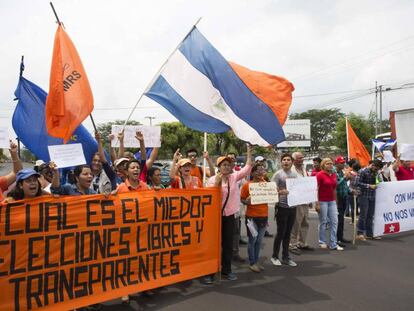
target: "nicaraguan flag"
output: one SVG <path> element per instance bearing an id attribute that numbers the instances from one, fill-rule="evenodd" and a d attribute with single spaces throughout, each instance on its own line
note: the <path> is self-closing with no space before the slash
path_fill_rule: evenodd
<path id="1" fill-rule="evenodd" d="M 377 150 L 381 152 L 386 149 L 388 148 L 392 148 L 395 145 L 396 141 L 397 140 L 391 139 L 390 139 L 386 141 L 385 142 L 380 140 L 372 139 L 372 142 L 377 149 Z"/>
<path id="2" fill-rule="evenodd" d="M 185 125 L 195 130 L 211 133 L 220 133 L 232 130 L 238 138 L 251 143 L 265 146 L 282 142 L 285 138 L 282 126 L 286 119 L 292 98 L 293 86 L 287 79 L 249 70 L 241 66 L 227 62 L 223 57 L 203 36 L 195 26 L 168 61 L 146 95 L 163 106 L 181 122 Z"/>
<path id="3" fill-rule="evenodd" d="M 50 161 L 48 149 L 48 145 L 58 145 L 63 144 L 63 139 L 55 138 L 47 134 L 45 119 L 45 105 L 47 94 L 43 89 L 21 76 L 16 90 L 15 95 L 18 100 L 12 119 L 13 128 L 21 142 L 38 158 L 46 162 Z M 94 154 L 98 149 L 97 143 L 84 126 L 80 125 L 73 134 L 68 143 L 81 143 L 82 145 L 85 157 L 88 163 L 90 163 Z"/>

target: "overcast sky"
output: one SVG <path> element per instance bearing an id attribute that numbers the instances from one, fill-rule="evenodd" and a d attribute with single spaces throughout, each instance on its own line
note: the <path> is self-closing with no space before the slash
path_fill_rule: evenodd
<path id="1" fill-rule="evenodd" d="M 92 88 L 95 100 L 94 117 L 97 123 L 126 118 L 142 92 L 168 56 L 189 30 L 198 18 L 203 18 L 197 27 L 225 58 L 250 68 L 285 77 L 295 85 L 294 97 L 290 112 L 304 111 L 311 108 L 324 108 L 339 107 L 345 112 L 367 114 L 374 109 L 374 95 L 369 95 L 350 101 L 339 100 L 366 93 L 378 83 L 393 88 L 414 82 L 414 1 L 379 1 L 332 1 L 313 1 L 309 0 L 295 1 L 246 0 L 226 1 L 167 0 L 163 1 L 128 1 L 116 0 L 84 1 L 54 0 L 54 5 L 81 57 Z M 24 54 L 26 68 L 24 76 L 47 91 L 49 87 L 49 76 L 54 36 L 57 26 L 48 0 L 0 0 L 0 125 L 9 125 L 15 105 L 13 94 L 18 80 L 20 57 Z M 148 125 L 147 115 L 156 117 L 155 123 L 175 120 L 166 110 L 150 99 L 144 98 L 131 118 Z M 414 107 L 414 88 L 383 93 L 384 117 L 392 110 Z M 302 95 L 336 93 L 329 96 L 301 97 Z M 339 93 L 354 90 L 362 90 L 357 92 Z M 90 123 L 86 120 L 85 125 L 90 129 Z"/>

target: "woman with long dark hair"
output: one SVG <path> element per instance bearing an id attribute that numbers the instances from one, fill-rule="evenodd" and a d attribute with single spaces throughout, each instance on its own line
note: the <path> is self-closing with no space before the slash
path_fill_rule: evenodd
<path id="1" fill-rule="evenodd" d="M 39 180 L 40 174 L 32 169 L 23 169 L 18 172 L 16 176 L 16 184 L 14 188 L 9 192 L 8 196 L 5 201 L 9 202 L 31 198 L 32 198 L 48 194 L 42 191 L 41 185 Z"/>

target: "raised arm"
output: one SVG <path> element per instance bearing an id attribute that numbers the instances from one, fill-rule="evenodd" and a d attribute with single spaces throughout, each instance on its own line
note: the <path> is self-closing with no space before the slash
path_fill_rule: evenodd
<path id="1" fill-rule="evenodd" d="M 179 150 L 178 148 L 174 154 L 172 163 L 171 168 L 169 174 L 171 179 L 174 179 L 177 173 L 178 168 L 177 167 L 177 163 L 181 158 L 180 148 Z"/>
<path id="2" fill-rule="evenodd" d="M 108 138 L 109 138 L 109 142 L 110 144 L 109 148 L 110 152 L 110 157 L 112 164 L 118 157 L 118 156 L 114 147 L 112 147 L 112 140 L 116 138 L 115 137 L 114 134 L 110 134 Z"/>
<path id="3" fill-rule="evenodd" d="M 209 154 L 206 150 L 204 153 L 203 151 L 203 158 L 205 158 L 207 162 L 209 169 L 209 173 L 210 177 L 215 175 L 215 170 L 214 165 L 210 157 L 209 158 Z"/>
<path id="4" fill-rule="evenodd" d="M 149 170 L 152 166 L 154 162 L 157 158 L 159 149 L 158 147 L 154 147 L 151 152 L 150 157 L 146 162 L 147 167 Z"/>
<path id="5" fill-rule="evenodd" d="M 9 149 L 13 166 L 13 171 L 6 175 L 5 177 L 7 181 L 7 185 L 10 186 L 16 180 L 16 176 L 17 172 L 21 170 L 23 168 L 20 160 L 18 156 L 18 149 L 17 145 L 10 140 L 10 149 Z"/>
<path id="6" fill-rule="evenodd" d="M 248 143 L 247 146 L 247 154 L 246 165 L 251 165 L 253 164 L 252 157 L 252 145 Z"/>
<path id="7" fill-rule="evenodd" d="M 137 131 L 135 137 L 139 142 L 140 144 L 141 160 L 145 160 L 147 159 L 146 155 L 146 151 L 144 139 L 143 133 L 141 131 Z"/>
<path id="8" fill-rule="evenodd" d="M 52 170 L 53 174 L 51 185 L 51 189 L 59 189 L 61 185 L 60 180 L 60 175 L 59 170 L 56 164 L 52 161 L 49 164 L 49 168 Z"/>
<path id="9" fill-rule="evenodd" d="M 393 164 L 392 167 L 395 173 L 399 171 L 399 166 L 401 165 L 400 158 L 401 155 L 399 154 L 396 160 Z"/>
<path id="10" fill-rule="evenodd" d="M 118 139 L 120 144 L 118 152 L 118 158 L 120 158 L 124 157 L 125 148 L 124 145 L 124 131 L 120 131 L 122 132 L 118 133 Z"/>

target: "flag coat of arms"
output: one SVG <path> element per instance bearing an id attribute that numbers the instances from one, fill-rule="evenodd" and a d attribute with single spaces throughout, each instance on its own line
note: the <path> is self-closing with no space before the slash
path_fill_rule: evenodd
<path id="1" fill-rule="evenodd" d="M 60 24 L 55 35 L 53 54 L 50 78 L 49 94 L 46 103 L 46 125 L 49 135 L 54 137 L 63 139 L 65 144 L 69 140 L 73 133 L 87 116 L 90 115 L 93 109 L 93 97 L 89 82 L 77 51 L 71 40 Z"/>
<path id="2" fill-rule="evenodd" d="M 204 37 L 195 26 L 163 67 L 159 75 L 146 93 L 146 95 L 160 104 L 185 125 L 195 130 L 211 133 L 221 133 L 232 130 L 237 137 L 250 143 L 265 146 L 282 142 L 285 138 L 282 126 L 286 119 L 292 99 L 293 85 L 286 79 L 251 70 L 236 64 L 228 62 Z"/>

